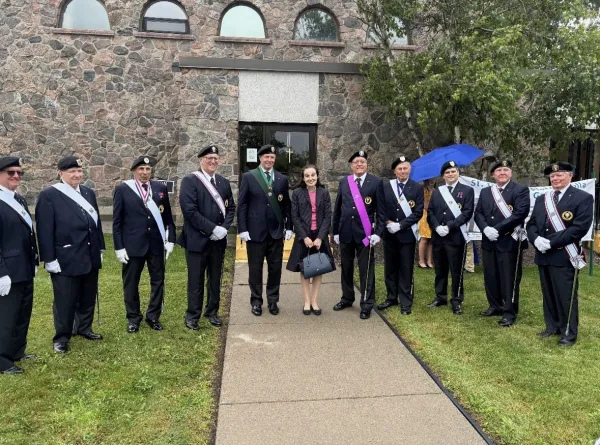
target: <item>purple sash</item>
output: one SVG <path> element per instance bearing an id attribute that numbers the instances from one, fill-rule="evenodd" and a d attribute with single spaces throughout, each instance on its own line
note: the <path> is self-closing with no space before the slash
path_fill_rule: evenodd
<path id="1" fill-rule="evenodd" d="M 368 246 L 370 243 L 370 239 L 372 228 L 370 220 L 367 212 L 358 186 L 354 180 L 353 175 L 349 175 L 347 178 L 348 183 L 353 200 L 360 217 L 361 223 L 365 232 L 366 236 L 362 241 L 365 246 Z"/>

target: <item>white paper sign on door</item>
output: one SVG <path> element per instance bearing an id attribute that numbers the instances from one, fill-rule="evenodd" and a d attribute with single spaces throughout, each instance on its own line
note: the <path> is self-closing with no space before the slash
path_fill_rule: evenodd
<path id="1" fill-rule="evenodd" d="M 246 161 L 249 162 L 258 162 L 257 157 L 257 148 L 247 148 Z"/>

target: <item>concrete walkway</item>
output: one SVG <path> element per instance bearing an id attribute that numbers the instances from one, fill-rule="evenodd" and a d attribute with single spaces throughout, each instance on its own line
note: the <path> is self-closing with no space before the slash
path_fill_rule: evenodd
<path id="1" fill-rule="evenodd" d="M 319 317 L 302 315 L 303 300 L 298 275 L 284 271 L 281 290 L 280 315 L 269 315 L 265 301 L 262 317 L 256 317 L 250 313 L 247 264 L 236 264 L 219 408 L 216 441 L 217 445 L 362 444 L 484 444 L 484 440 L 423 369 L 376 313 L 367 321 L 360 320 L 358 305 L 340 312 L 333 312 L 332 307 L 340 298 L 340 271 L 325 276 L 321 291 L 320 305 L 324 313 Z"/>

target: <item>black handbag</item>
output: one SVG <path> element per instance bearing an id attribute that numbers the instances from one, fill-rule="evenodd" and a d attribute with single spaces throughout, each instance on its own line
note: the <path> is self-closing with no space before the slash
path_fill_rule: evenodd
<path id="1" fill-rule="evenodd" d="M 303 259 L 303 275 L 305 279 L 311 278 L 325 274 L 331 272 L 333 269 L 331 258 L 325 253 L 318 252 L 313 254 L 309 255 Z"/>

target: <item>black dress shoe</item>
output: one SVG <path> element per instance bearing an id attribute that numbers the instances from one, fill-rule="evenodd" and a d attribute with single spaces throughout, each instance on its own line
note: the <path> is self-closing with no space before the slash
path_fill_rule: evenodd
<path id="1" fill-rule="evenodd" d="M 501 310 L 489 307 L 489 308 L 485 310 L 480 312 L 480 315 L 483 316 L 499 316 L 503 314 L 503 313 Z"/>
<path id="2" fill-rule="evenodd" d="M 435 298 L 431 303 L 426 306 L 431 308 L 435 307 L 444 306 L 448 304 L 447 301 L 444 301 L 437 298 Z"/>
<path id="3" fill-rule="evenodd" d="M 92 331 L 87 332 L 82 334 L 78 334 L 82 337 L 88 340 L 102 340 L 103 338 L 104 337 L 100 334 L 95 333 Z"/>
<path id="4" fill-rule="evenodd" d="M 360 315 L 360 319 L 366 319 L 370 318 L 371 312 L 370 310 L 361 310 Z"/>
<path id="5" fill-rule="evenodd" d="M 401 314 L 404 315 L 410 315 L 411 313 L 412 312 L 410 307 L 402 307 L 401 310 Z"/>
<path id="6" fill-rule="evenodd" d="M 261 316 L 262 314 L 262 307 L 259 305 L 253 305 L 251 311 L 255 316 Z"/>
<path id="7" fill-rule="evenodd" d="M 558 343 L 559 346 L 565 347 L 569 347 L 574 345 L 575 343 L 574 339 L 573 341 L 562 338 L 561 338 Z"/>
<path id="8" fill-rule="evenodd" d="M 509 327 L 513 325 L 514 323 L 514 321 L 509 320 L 505 318 L 503 318 L 497 322 L 502 327 Z"/>
<path id="9" fill-rule="evenodd" d="M 541 338 L 547 338 L 552 336 L 556 336 L 560 334 L 558 333 L 554 333 L 546 331 L 543 331 L 537 334 L 537 336 Z"/>
<path id="10" fill-rule="evenodd" d="M 269 311 L 269 313 L 273 315 L 278 315 L 279 313 L 279 309 L 277 303 L 271 303 L 268 305 Z"/>
<path id="11" fill-rule="evenodd" d="M 129 323 L 127 330 L 128 333 L 135 333 L 139 332 L 139 324 L 135 323 L 131 322 L 133 323 Z"/>
<path id="12" fill-rule="evenodd" d="M 210 324 L 216 327 L 221 327 L 223 323 L 222 322 L 218 317 L 216 314 L 208 317 L 208 320 Z"/>
<path id="13" fill-rule="evenodd" d="M 388 308 L 393 306 L 397 306 L 399 304 L 395 301 L 390 300 L 386 300 L 385 302 L 377 306 L 377 309 L 380 310 L 384 310 Z"/>
<path id="14" fill-rule="evenodd" d="M 15 361 L 28 360 L 34 360 L 38 358 L 35 354 L 25 354 L 25 355 L 15 360 Z"/>
<path id="15" fill-rule="evenodd" d="M 315 315 L 320 316 L 322 312 L 321 309 L 314 309 L 311 305 L 310 309 Z"/>
<path id="16" fill-rule="evenodd" d="M 164 329 L 162 325 L 158 320 L 154 320 L 146 319 L 146 322 L 153 330 L 160 331 Z"/>
<path id="17" fill-rule="evenodd" d="M 65 353 L 68 351 L 69 347 L 68 343 L 66 342 L 57 342 L 53 344 L 54 350 L 57 353 Z"/>
<path id="18" fill-rule="evenodd" d="M 187 320 L 186 319 L 185 324 L 186 328 L 196 331 L 199 330 L 199 326 L 197 321 Z"/>
<path id="19" fill-rule="evenodd" d="M 24 373 L 24 370 L 21 368 L 17 366 L 13 366 L 9 368 L 0 372 L 0 374 L 4 374 L 11 375 L 20 374 Z"/>
<path id="20" fill-rule="evenodd" d="M 462 308 L 460 304 L 458 304 L 453 306 L 453 313 L 456 315 L 462 315 L 463 313 L 463 312 Z"/>
<path id="21" fill-rule="evenodd" d="M 335 305 L 334 304 L 333 310 L 335 311 L 339 311 L 352 306 L 352 304 L 350 303 L 348 303 L 342 300 Z"/>
<path id="22" fill-rule="evenodd" d="M 303 312 L 304 315 L 310 315 L 312 311 L 312 306 L 308 309 L 303 308 L 302 312 Z"/>

